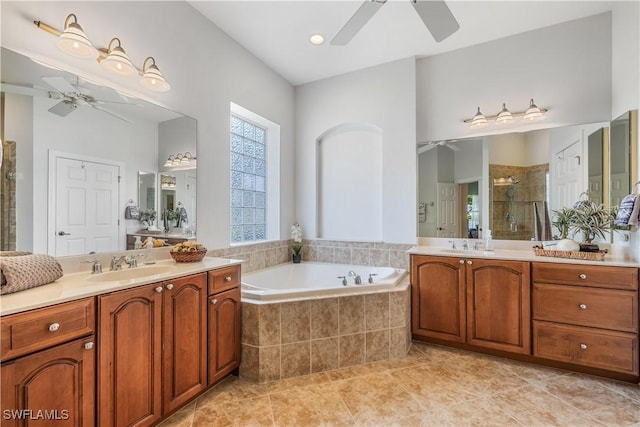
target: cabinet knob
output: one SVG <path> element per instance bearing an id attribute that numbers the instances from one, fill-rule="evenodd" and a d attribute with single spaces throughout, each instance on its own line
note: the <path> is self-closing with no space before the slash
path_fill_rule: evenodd
<path id="1" fill-rule="evenodd" d="M 472 265 L 473 263 L 473 261 L 469 260 L 466 261 L 468 265 Z"/>
<path id="2" fill-rule="evenodd" d="M 459 259 L 459 263 L 461 264 L 464 264 L 465 261 L 461 259 L 460 261 Z"/>
<path id="3" fill-rule="evenodd" d="M 214 298 L 210 301 L 212 302 L 210 303 L 215 305 L 217 302 L 217 300 L 218 299 Z"/>
<path id="4" fill-rule="evenodd" d="M 172 290 L 174 286 L 172 283 L 170 283 L 166 285 L 166 287 L 168 290 Z"/>
<path id="5" fill-rule="evenodd" d="M 226 281 L 224 282 L 231 282 L 232 278 L 231 276 L 226 276 L 224 280 Z"/>
<path id="6" fill-rule="evenodd" d="M 55 332 L 59 330 L 60 328 L 60 324 L 58 323 L 53 323 L 49 325 L 48 330 L 51 332 Z"/>
<path id="7" fill-rule="evenodd" d="M 163 291 L 163 287 L 159 286 L 155 288 L 155 290 L 157 293 L 161 293 Z"/>
<path id="8" fill-rule="evenodd" d="M 88 350 L 93 349 L 94 345 L 94 343 L 92 342 L 86 342 L 84 345 L 84 349 Z"/>
<path id="9" fill-rule="evenodd" d="M 582 344 L 581 342 L 580 347 L 582 350 L 586 350 L 588 348 L 587 344 L 583 343 Z"/>
<path id="10" fill-rule="evenodd" d="M 580 274 L 579 277 L 580 279 L 585 280 L 587 277 L 587 275 L 583 273 L 584 274 Z"/>
<path id="11" fill-rule="evenodd" d="M 579 307 L 581 310 L 585 310 L 587 309 L 587 305 L 585 304 L 580 304 Z"/>

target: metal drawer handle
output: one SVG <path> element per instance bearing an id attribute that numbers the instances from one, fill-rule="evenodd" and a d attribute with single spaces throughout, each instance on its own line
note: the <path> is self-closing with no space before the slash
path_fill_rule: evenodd
<path id="1" fill-rule="evenodd" d="M 215 298 L 211 300 L 211 304 L 215 304 L 214 305 L 217 303 L 217 299 Z"/>
<path id="2" fill-rule="evenodd" d="M 48 328 L 50 332 L 55 332 L 59 330 L 60 328 L 60 324 L 58 323 L 51 323 L 53 324 L 49 325 L 49 328 Z"/>
<path id="3" fill-rule="evenodd" d="M 580 347 L 582 350 L 586 350 L 588 348 L 587 344 L 582 343 L 581 342 Z"/>
<path id="4" fill-rule="evenodd" d="M 155 288 L 155 290 L 157 293 L 161 293 L 163 290 L 164 289 L 160 286 L 159 286 Z"/>
<path id="5" fill-rule="evenodd" d="M 465 261 L 461 259 L 460 261 L 459 259 L 459 263 L 461 264 L 464 264 Z"/>
<path id="6" fill-rule="evenodd" d="M 587 309 L 587 305 L 585 304 L 580 304 L 579 307 L 581 310 L 585 310 Z"/>
<path id="7" fill-rule="evenodd" d="M 170 283 L 166 285 L 166 287 L 168 290 L 172 290 L 174 286 L 174 285 Z"/>
<path id="8" fill-rule="evenodd" d="M 473 261 L 469 260 L 467 260 L 467 264 L 470 265 L 474 264 L 473 263 Z"/>
<path id="9" fill-rule="evenodd" d="M 84 344 L 84 349 L 89 350 L 93 348 L 94 347 L 94 343 L 92 342 L 88 342 Z"/>
<path id="10" fill-rule="evenodd" d="M 585 280 L 587 277 L 587 275 L 583 273 L 584 274 L 580 274 L 579 277 L 580 279 Z"/>
<path id="11" fill-rule="evenodd" d="M 232 278 L 231 276 L 226 276 L 224 280 L 226 281 L 224 282 L 231 282 Z"/>

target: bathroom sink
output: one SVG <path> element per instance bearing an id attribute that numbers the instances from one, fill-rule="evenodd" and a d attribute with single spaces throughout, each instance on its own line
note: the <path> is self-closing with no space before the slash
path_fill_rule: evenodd
<path id="1" fill-rule="evenodd" d="M 110 282 L 127 280 L 144 278 L 170 272 L 174 268 L 170 266 L 151 266 L 147 267 L 130 268 L 116 271 L 110 271 L 103 273 L 93 275 L 89 278 L 85 280 L 89 282 Z"/>

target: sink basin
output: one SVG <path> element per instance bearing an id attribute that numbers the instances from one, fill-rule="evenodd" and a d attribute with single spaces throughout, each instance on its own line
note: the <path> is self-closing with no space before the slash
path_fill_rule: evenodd
<path id="1" fill-rule="evenodd" d="M 174 268 L 169 266 L 150 266 L 148 267 L 141 267 L 131 268 L 115 271 L 110 271 L 103 273 L 93 275 L 89 278 L 85 280 L 89 282 L 110 282 L 144 278 L 170 272 Z"/>

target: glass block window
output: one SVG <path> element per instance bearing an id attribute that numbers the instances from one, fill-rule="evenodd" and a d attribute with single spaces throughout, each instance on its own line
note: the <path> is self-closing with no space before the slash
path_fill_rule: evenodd
<path id="1" fill-rule="evenodd" d="M 231 218 L 230 242 L 234 244 L 266 240 L 266 223 L 267 219 L 266 210 L 267 191 L 266 184 L 267 170 L 266 161 L 266 130 L 235 115 L 231 115 L 230 138 L 230 146 Z"/>

